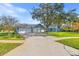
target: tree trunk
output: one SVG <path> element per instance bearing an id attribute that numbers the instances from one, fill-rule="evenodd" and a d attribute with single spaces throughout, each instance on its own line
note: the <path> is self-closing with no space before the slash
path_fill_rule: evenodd
<path id="1" fill-rule="evenodd" d="M 48 27 L 46 27 L 45 30 L 46 34 L 48 34 Z"/>
<path id="2" fill-rule="evenodd" d="M 57 31 L 60 31 L 60 25 L 57 26 Z"/>

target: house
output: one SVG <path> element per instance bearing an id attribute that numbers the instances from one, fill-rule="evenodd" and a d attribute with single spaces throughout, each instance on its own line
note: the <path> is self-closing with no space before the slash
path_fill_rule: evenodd
<path id="1" fill-rule="evenodd" d="M 72 28 L 74 28 L 74 30 L 79 30 L 79 22 L 75 22 L 72 24 Z"/>
<path id="2" fill-rule="evenodd" d="M 48 31 L 51 32 L 59 32 L 60 30 L 57 25 L 53 24 L 49 26 Z"/>
<path id="3" fill-rule="evenodd" d="M 79 31 L 79 22 L 74 22 L 72 23 L 66 24 L 62 24 L 62 26 L 61 26 L 63 30 L 68 31 Z"/>
<path id="4" fill-rule="evenodd" d="M 16 30 L 18 33 L 22 33 L 31 32 L 31 29 L 30 28 L 32 27 L 27 24 L 19 24 L 16 26 Z"/>
<path id="5" fill-rule="evenodd" d="M 43 26 L 40 24 L 38 24 L 33 27 L 33 32 L 44 32 L 45 31 Z"/>
<path id="6" fill-rule="evenodd" d="M 44 32 L 44 27 L 40 24 L 18 24 L 16 27 L 16 31 L 19 33 L 27 33 L 40 32 Z"/>
<path id="7" fill-rule="evenodd" d="M 68 31 L 72 30 L 72 25 L 70 24 L 62 24 L 61 28 L 62 28 L 63 31 Z"/>
<path id="8" fill-rule="evenodd" d="M 45 27 L 44 29 L 43 25 L 39 24 L 18 24 L 16 27 L 16 31 L 19 33 L 36 33 L 39 32 L 37 33 L 41 32 L 45 32 Z M 51 24 L 53 25 L 49 26 L 48 31 L 51 32 L 59 32 L 60 30 L 55 24 Z"/>

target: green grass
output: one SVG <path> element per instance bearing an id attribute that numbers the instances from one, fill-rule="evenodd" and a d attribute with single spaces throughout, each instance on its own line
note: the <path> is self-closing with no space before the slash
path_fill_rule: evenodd
<path id="1" fill-rule="evenodd" d="M 3 55 L 8 52 L 20 45 L 22 44 L 20 43 L 0 43 L 0 56 Z"/>
<path id="2" fill-rule="evenodd" d="M 0 40 L 19 40 L 23 39 L 23 37 L 17 33 L 8 33 L 10 34 L 6 33 L 0 33 Z"/>
<path id="3" fill-rule="evenodd" d="M 48 32 L 48 36 L 49 35 L 60 37 L 79 37 L 79 33 L 77 32 Z"/>
<path id="4" fill-rule="evenodd" d="M 63 44 L 74 48 L 79 49 L 79 38 L 73 38 L 69 39 L 57 40 L 57 42 L 59 42 Z"/>

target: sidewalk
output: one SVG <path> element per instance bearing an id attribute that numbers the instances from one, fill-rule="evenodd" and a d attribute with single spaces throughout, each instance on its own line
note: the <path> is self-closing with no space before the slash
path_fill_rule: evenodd
<path id="1" fill-rule="evenodd" d="M 79 38 L 79 37 L 62 37 L 58 39 L 64 39 L 75 38 Z"/>
<path id="2" fill-rule="evenodd" d="M 0 40 L 0 43 L 23 43 L 25 41 L 23 40 Z"/>

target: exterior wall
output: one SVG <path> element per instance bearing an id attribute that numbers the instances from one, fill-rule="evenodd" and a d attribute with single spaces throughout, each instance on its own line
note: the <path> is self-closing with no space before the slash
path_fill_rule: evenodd
<path id="1" fill-rule="evenodd" d="M 61 30 L 55 25 L 51 25 L 50 27 L 49 25 L 48 31 L 51 32 L 59 32 Z"/>
<path id="2" fill-rule="evenodd" d="M 79 30 L 79 22 L 74 22 L 70 24 L 65 24 L 61 27 L 64 29 L 74 31 L 75 30 Z"/>
<path id="3" fill-rule="evenodd" d="M 16 30 L 18 31 L 16 32 L 21 33 L 27 33 L 31 32 L 31 29 L 28 29 L 24 28 L 26 29 L 20 28 Z"/>
<path id="4" fill-rule="evenodd" d="M 35 28 L 34 27 L 33 32 L 44 32 L 44 29 L 40 28 Z"/>
<path id="5" fill-rule="evenodd" d="M 44 32 L 44 29 L 40 28 L 31 28 L 27 29 L 29 28 L 22 29 L 24 28 L 19 28 L 15 30 L 19 33 L 27 33 L 38 32 Z"/>
<path id="6" fill-rule="evenodd" d="M 72 24 L 72 28 L 75 30 L 79 30 L 79 22 L 76 22 Z"/>
<path id="7" fill-rule="evenodd" d="M 44 28 L 40 25 L 36 25 L 38 26 L 31 27 L 27 28 L 29 27 L 23 28 L 18 28 L 15 30 L 19 33 L 24 33 L 37 32 L 45 32 Z M 57 32 L 61 30 L 55 25 L 53 23 L 50 27 L 49 25 L 48 31 L 51 32 Z"/>

